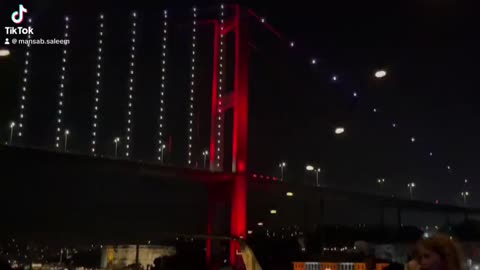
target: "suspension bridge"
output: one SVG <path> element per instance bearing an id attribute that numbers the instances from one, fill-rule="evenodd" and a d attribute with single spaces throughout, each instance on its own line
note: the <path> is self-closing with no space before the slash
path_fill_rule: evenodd
<path id="1" fill-rule="evenodd" d="M 192 196 L 189 201 L 206 201 L 201 215 L 207 214 L 207 226 L 201 232 L 209 234 L 218 233 L 218 205 L 228 203 L 230 210 L 229 235 L 246 239 L 250 227 L 263 225 L 265 212 L 272 208 L 281 208 L 285 201 L 294 206 L 293 212 L 304 209 L 298 216 L 287 218 L 278 224 L 301 224 L 306 229 L 325 220 L 325 201 L 340 201 L 365 202 L 378 208 L 379 222 L 384 222 L 385 208 L 395 209 L 396 223 L 402 224 L 402 211 L 438 212 L 444 215 L 477 215 L 480 209 L 343 191 L 321 185 L 316 187 L 294 186 L 281 181 L 283 177 L 249 171 L 249 119 L 256 116 L 249 113 L 249 92 L 251 81 L 251 53 L 257 49 L 251 38 L 251 20 L 259 23 L 275 38 L 285 41 L 284 36 L 253 11 L 238 5 L 222 5 L 214 8 L 204 9 L 194 8 L 184 13 L 180 25 L 173 28 L 172 15 L 166 10 L 162 11 L 157 30 L 160 34 L 152 42 L 159 73 L 151 74 L 148 61 L 138 59 L 153 58 L 139 48 L 139 43 L 153 37 L 141 33 L 142 23 L 147 23 L 140 13 L 134 11 L 118 25 L 127 35 L 117 37 L 108 31 L 109 14 L 98 14 L 95 21 L 96 33 L 86 43 L 85 48 L 78 48 L 75 42 L 75 17 L 63 16 L 60 32 L 63 38 L 71 38 L 72 42 L 55 49 L 60 62 L 56 69 L 56 87 L 41 91 L 55 91 L 55 102 L 47 101 L 49 109 L 32 110 L 33 103 L 42 99 L 31 99 L 36 86 L 31 80 L 41 81 L 46 73 L 41 69 L 39 49 L 29 45 L 14 50 L 16 55 L 24 59 L 16 65 L 21 77 L 17 93 L 16 115 L 8 123 L 8 138 L 0 150 L 2 164 L 11 169 L 5 187 L 4 205 L 8 205 L 24 192 L 39 201 L 48 193 L 61 192 L 58 199 L 39 204 L 63 212 L 88 213 L 98 206 L 106 213 L 115 209 L 129 209 L 134 212 L 144 209 L 143 217 L 150 214 L 162 204 L 155 203 L 156 197 L 165 196 L 165 203 L 180 199 L 165 191 L 159 192 L 165 185 L 152 184 L 152 181 L 166 184 L 197 183 L 182 196 Z M 188 69 L 179 76 L 176 64 L 170 64 L 169 51 L 180 50 L 172 39 L 187 39 L 189 55 L 181 55 Z M 194 223 L 201 227 L 205 218 L 194 219 L 188 209 L 199 205 L 185 203 L 184 208 L 165 209 L 164 217 L 178 217 L 181 224 Z M 80 140 L 84 145 L 73 150 L 69 147 L 75 130 L 88 130 L 88 136 Z M 6 214 L 12 220 L 19 218 L 18 212 L 39 218 L 36 207 L 29 211 L 26 205 Z M 90 89 L 74 97 L 71 88 L 88 78 Z M 157 79 L 156 88 L 147 93 L 142 87 L 148 87 L 142 81 L 148 77 L 141 72 Z M 148 160 L 136 157 L 136 147 L 155 150 Z M 124 48 L 109 53 L 106 42 L 118 38 Z M 121 115 L 122 123 L 107 123 L 108 108 Z M 141 127 L 155 130 L 155 140 L 147 139 L 135 130 Z M 38 146 L 42 126 L 53 130 L 41 140 L 50 142 L 47 147 Z M 77 67 L 73 64 L 87 56 L 94 60 L 94 65 Z M 230 262 L 235 263 L 239 247 L 232 241 Z M 179 87 L 187 90 L 181 97 L 169 98 L 169 91 L 177 91 Z M 48 123 L 38 123 L 35 113 L 47 113 Z M 115 226 L 123 211 L 112 213 L 110 226 Z M 59 201 L 67 201 L 66 205 L 76 205 L 75 210 L 54 206 Z M 77 109 L 88 116 L 88 122 L 78 122 Z M 36 19 L 28 18 L 24 24 L 35 27 L 39 24 Z M 81 79 L 69 76 L 76 69 L 76 74 L 94 74 Z M 86 196 L 82 203 L 73 203 L 71 196 Z M 109 187 L 121 185 L 119 194 L 109 193 Z M 206 191 L 201 197 L 193 196 L 196 187 Z M 167 110 L 172 114 L 180 112 L 181 117 L 169 120 Z M 149 124 L 136 114 L 147 115 L 153 124 Z M 211 256 L 211 242 L 207 241 L 207 259 Z M 117 133 L 107 132 L 111 126 L 117 125 Z M 80 58 L 74 54 L 75 50 L 84 51 Z M 287 40 L 289 48 L 296 46 L 295 42 Z M 106 72 L 108 68 L 119 69 L 113 73 Z M 123 90 L 107 94 L 111 88 Z M 74 214 L 68 222 L 78 222 Z M 317 65 L 317 59 L 312 59 L 310 64 Z M 131 196 L 134 202 L 122 199 Z M 204 48 L 209 48 L 210 53 L 203 53 Z M 139 216 L 138 220 L 151 224 Z M 331 80 L 338 81 L 336 74 Z M 111 105 L 120 101 L 122 105 Z"/>

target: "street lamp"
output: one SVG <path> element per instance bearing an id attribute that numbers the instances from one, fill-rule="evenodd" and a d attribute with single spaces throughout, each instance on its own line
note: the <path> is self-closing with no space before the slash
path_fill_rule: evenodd
<path id="1" fill-rule="evenodd" d="M 463 191 L 465 192 L 461 192 L 461 195 L 463 198 L 465 208 L 467 205 L 467 197 L 469 196 L 469 192 L 467 191 Z"/>
<path id="2" fill-rule="evenodd" d="M 16 123 L 12 121 L 10 124 L 10 135 L 9 144 L 12 145 L 13 141 L 13 136 L 14 128 L 16 124 Z"/>
<path id="3" fill-rule="evenodd" d="M 69 130 L 67 128 L 65 131 L 64 149 L 65 153 L 67 150 L 68 135 L 70 134 Z"/>
<path id="4" fill-rule="evenodd" d="M 164 143 L 161 147 L 161 162 L 163 165 L 164 161 L 164 152 L 166 148 L 166 146 Z"/>
<path id="5" fill-rule="evenodd" d="M 377 178 L 377 183 L 378 183 L 380 187 L 380 191 L 382 192 L 383 190 L 383 186 L 385 182 L 385 179 L 383 178 L 379 178 L 378 180 Z"/>
<path id="6" fill-rule="evenodd" d="M 376 76 L 374 77 L 381 79 L 379 78 L 384 78 L 387 74 L 388 73 L 384 70 L 377 70 L 374 75 Z"/>
<path id="7" fill-rule="evenodd" d="M 5 57 L 10 55 L 10 50 L 9 50 L 5 48 L 1 48 L 0 51 L 0 57 Z"/>
<path id="8" fill-rule="evenodd" d="M 204 164 L 203 163 L 205 170 L 207 167 L 207 158 L 209 154 L 208 150 L 204 150 L 202 153 L 203 157 L 203 162 Z"/>
<path id="9" fill-rule="evenodd" d="M 415 183 L 413 182 L 409 183 L 408 183 L 407 187 L 409 188 L 410 196 L 410 200 L 414 199 L 413 198 L 413 190 L 415 187 Z"/>
<path id="10" fill-rule="evenodd" d="M 284 169 L 285 169 L 287 165 L 286 162 L 281 162 L 279 165 L 279 167 L 281 171 L 281 181 L 285 180 L 284 179 Z"/>
<path id="11" fill-rule="evenodd" d="M 120 138 L 118 137 L 117 136 L 114 140 L 115 146 L 115 158 L 117 158 L 117 154 L 118 144 L 120 142 Z"/>
<path id="12" fill-rule="evenodd" d="M 319 174 L 321 171 L 321 169 L 320 168 L 316 168 L 311 165 L 307 165 L 306 168 L 307 171 L 311 171 L 315 172 L 316 176 L 316 185 L 318 188 L 319 184 Z"/>

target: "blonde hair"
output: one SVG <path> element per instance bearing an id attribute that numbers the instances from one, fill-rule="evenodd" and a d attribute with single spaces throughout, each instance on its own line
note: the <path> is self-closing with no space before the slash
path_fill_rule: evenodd
<path id="1" fill-rule="evenodd" d="M 436 234 L 434 236 L 420 240 L 418 243 L 418 249 L 424 248 L 437 254 L 444 260 L 446 264 L 447 270 L 464 270 L 464 258 L 463 253 L 459 245 L 456 241 L 452 240 L 451 237 L 441 234 Z"/>

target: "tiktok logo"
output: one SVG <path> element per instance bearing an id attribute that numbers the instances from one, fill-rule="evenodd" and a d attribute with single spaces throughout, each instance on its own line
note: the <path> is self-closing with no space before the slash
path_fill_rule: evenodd
<path id="1" fill-rule="evenodd" d="M 26 13 L 29 11 L 21 4 L 19 5 L 19 9 L 18 11 L 14 11 L 11 16 L 11 20 L 16 24 L 21 24 L 24 18 L 24 13 Z"/>

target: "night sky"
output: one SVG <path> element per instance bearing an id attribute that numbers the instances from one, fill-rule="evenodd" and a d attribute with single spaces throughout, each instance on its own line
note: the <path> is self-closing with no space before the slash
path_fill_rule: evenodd
<path id="1" fill-rule="evenodd" d="M 378 192 L 377 178 L 386 178 L 385 193 L 407 196 L 407 182 L 417 183 L 415 198 L 460 204 L 465 177 L 469 180 L 468 189 L 472 194 L 469 203 L 479 206 L 480 200 L 475 191 L 480 187 L 476 181 L 480 176 L 477 170 L 480 129 L 477 124 L 480 111 L 475 105 L 478 99 L 478 31 L 474 25 L 474 8 L 453 0 L 403 1 L 329 1 L 272 3 L 253 1 L 242 2 L 253 9 L 284 36 L 286 40 L 280 40 L 264 29 L 261 23 L 251 20 L 250 138 L 249 171 L 279 175 L 278 162 L 288 162 L 287 182 L 312 184 L 313 176 L 303 172 L 306 163 L 322 167 L 322 179 L 330 186 L 362 191 Z M 158 113 L 161 34 L 159 30 L 162 10 L 167 7 L 171 15 L 169 33 L 166 132 L 173 139 L 172 152 L 168 158 L 173 164 L 186 164 L 187 87 L 189 72 L 191 31 L 188 11 L 194 1 L 162 1 L 152 4 L 147 1 L 135 1 L 128 5 L 114 1 L 86 4 L 81 1 L 32 1 L 23 3 L 33 15 L 36 35 L 43 38 L 61 37 L 62 15 L 69 14 L 72 19 L 71 42 L 67 76 L 65 123 L 72 133 L 69 143 L 72 152 L 89 153 L 95 68 L 96 18 L 101 10 L 106 16 L 106 37 L 104 77 L 99 135 L 99 153 L 112 156 L 114 136 L 123 136 L 125 130 L 130 11 L 135 8 L 139 13 L 139 47 L 137 58 L 133 154 L 135 159 L 154 160 Z M 55 119 L 61 52 L 58 46 L 33 46 L 30 87 L 31 97 L 27 114 L 25 143 L 35 147 L 52 148 L 54 144 Z M 200 28 L 199 40 L 198 78 L 196 118 L 194 157 L 201 164 L 201 151 L 208 146 L 209 122 L 209 94 L 211 87 L 212 54 L 208 28 Z M 7 141 L 9 133 L 8 123 L 17 116 L 19 86 L 24 52 L 23 48 L 11 46 L 12 57 L 0 59 L 0 109 L 1 141 Z M 9 15 L 19 2 L 9 0 L 0 10 L 0 25 L 11 25 Z M 217 13 L 205 7 L 218 6 L 219 2 L 195 2 L 203 19 Z M 387 69 L 388 77 L 380 81 L 374 79 L 373 72 L 379 68 Z M 339 125 L 346 127 L 346 134 L 335 136 L 332 129 Z M 295 48 L 289 48 L 289 40 L 295 42 Z M 339 76 L 335 83 L 330 79 L 333 75 Z M 309 64 L 313 56 L 318 64 Z M 409 141 L 412 136 L 416 138 L 415 144 Z"/>

